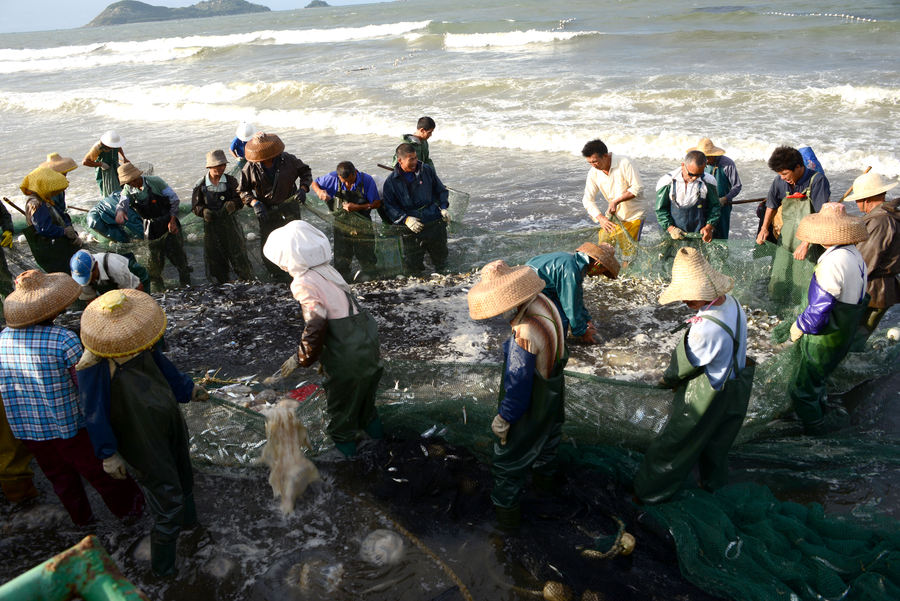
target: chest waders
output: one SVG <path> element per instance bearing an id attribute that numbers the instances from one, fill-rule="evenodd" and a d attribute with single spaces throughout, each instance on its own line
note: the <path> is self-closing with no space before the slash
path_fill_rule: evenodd
<path id="1" fill-rule="evenodd" d="M 725 205 L 720 206 L 720 215 L 719 220 L 714 229 L 713 237 L 720 239 L 728 239 L 730 228 L 730 219 L 733 207 L 730 203 Z M 730 191 L 732 187 L 731 183 L 724 171 L 719 165 L 709 166 L 706 167 L 706 173 L 713 175 L 717 183 L 717 192 L 720 199 L 724 198 Z"/>
<path id="2" fill-rule="evenodd" d="M 30 248 L 35 261 L 40 268 L 47 273 L 57 272 L 70 273 L 69 259 L 78 249 L 69 238 L 63 236 L 52 238 L 38 234 L 33 224 L 29 224 L 22 231 Z M 55 207 L 47 205 L 54 224 L 64 229 L 67 225 Z"/>
<path id="3" fill-rule="evenodd" d="M 374 244 L 375 237 L 372 221 L 367 211 L 346 211 L 339 207 L 334 211 L 334 266 L 346 281 L 351 282 L 355 279 L 351 270 L 352 259 L 356 257 L 364 274 L 372 279 L 376 274 L 376 260 Z M 335 200 L 339 203 L 348 202 L 356 204 L 368 204 L 365 198 L 365 192 L 361 180 L 357 190 L 346 190 L 341 183 L 341 188 L 335 195 Z"/>
<path id="4" fill-rule="evenodd" d="M 662 431 L 650 444 L 634 480 L 635 493 L 643 502 L 654 503 L 666 501 L 676 494 L 695 465 L 699 468 L 701 486 L 709 491 L 719 488 L 727 482 L 728 465 L 727 454 L 739 432 L 747 411 L 756 363 L 747 357 L 745 367 L 737 373 L 737 379 L 729 379 L 737 369 L 737 355 L 743 331 L 736 336 L 731 328 L 712 316 L 701 316 L 723 328 L 734 341 L 731 371 L 721 392 L 713 389 L 703 367 L 694 367 L 689 361 L 686 350 L 688 331 L 683 336 L 673 353 L 664 377 L 666 381 L 678 381 L 668 420 Z M 741 326 L 739 310 L 737 328 Z"/>
<path id="5" fill-rule="evenodd" d="M 119 164 L 119 154 L 118 149 L 108 148 L 105 147 L 98 155 L 97 161 L 103 162 L 110 166 L 106 171 L 99 167 L 96 168 L 96 179 L 101 192 L 102 196 L 106 197 L 121 190 L 121 185 L 118 176 L 117 171 Z"/>
<path id="6" fill-rule="evenodd" d="M 796 238 L 796 231 L 802 218 L 814 212 L 810 198 L 811 185 L 817 174 L 813 174 L 802 198 L 786 198 L 782 200 L 781 209 L 783 224 L 780 231 L 779 241 L 776 245 L 768 290 L 772 300 L 777 303 L 795 307 L 802 304 L 805 293 L 811 280 L 818 259 L 825 250 L 819 245 L 811 244 L 806 257 L 803 261 L 794 260 L 793 253 L 802 242 Z"/>
<path id="7" fill-rule="evenodd" d="M 380 345 L 376 322 L 367 311 L 361 309 L 354 297 L 347 293 L 350 313 L 347 317 L 327 320 L 327 332 L 320 359 L 324 374 L 323 387 L 326 394 L 326 409 L 329 417 L 326 432 L 344 454 L 350 456 L 356 453 L 356 441 L 364 432 L 374 439 L 383 437 L 382 425 L 375 406 L 375 394 L 384 369 L 380 357 Z"/>
<path id="8" fill-rule="evenodd" d="M 260 252 L 263 263 L 273 280 L 277 282 L 291 283 L 292 277 L 275 264 L 268 260 L 262 251 L 271 232 L 294 220 L 301 220 L 300 204 L 296 198 L 298 191 L 293 183 L 287 198 L 282 202 L 275 204 L 274 198 L 282 167 L 285 159 L 280 154 L 277 166 L 273 166 L 271 181 L 271 187 L 268 193 L 264 195 L 260 190 L 254 191 L 254 196 L 265 205 L 266 211 L 264 215 L 257 217 L 260 234 Z M 265 169 L 260 163 L 256 163 L 254 167 L 259 169 L 257 187 L 269 181 L 269 177 Z M 302 192 L 299 192 L 301 198 L 305 198 Z"/>
<path id="9" fill-rule="evenodd" d="M 180 221 L 176 218 L 178 232 L 173 234 L 168 231 L 168 225 L 171 218 L 171 201 L 166 197 L 153 191 L 149 184 L 145 180 L 143 191 L 147 194 L 131 202 L 135 211 L 145 222 L 145 231 L 148 241 L 149 258 L 148 269 L 154 292 L 165 290 L 163 275 L 166 256 L 179 272 L 179 279 L 182 286 L 191 284 L 190 270 L 183 246 L 183 231 Z"/>
<path id="10" fill-rule="evenodd" d="M 220 284 L 230 281 L 229 274 L 229 265 L 240 280 L 253 280 L 253 274 L 247 253 L 242 230 L 234 215 L 230 215 L 223 207 L 227 199 L 227 191 L 213 191 L 204 183 L 203 187 L 207 206 L 213 213 L 212 221 L 203 220 L 204 238 L 204 256 L 207 280 Z M 235 196 L 232 200 L 241 203 L 240 198 Z"/>
<path id="11" fill-rule="evenodd" d="M 189 436 L 187 427 L 171 387 L 154 361 L 152 350 L 146 350 L 133 359 L 115 367 L 110 386 L 111 392 L 110 423 L 118 443 L 118 452 L 135 470 L 138 482 L 144 487 L 146 499 L 155 521 L 151 534 L 151 564 L 154 572 L 162 576 L 174 571 L 176 541 L 182 526 L 191 527 L 197 522 L 192 489 L 193 477 L 189 453 Z"/>
<path id="12" fill-rule="evenodd" d="M 9 269 L 4 250 L 0 250 L 0 299 L 4 299 L 14 290 L 13 277 Z"/>

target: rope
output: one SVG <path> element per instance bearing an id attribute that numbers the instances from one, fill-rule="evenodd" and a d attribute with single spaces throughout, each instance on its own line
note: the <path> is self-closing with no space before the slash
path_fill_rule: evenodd
<path id="1" fill-rule="evenodd" d="M 605 551 L 601 551 L 591 548 L 585 548 L 581 546 L 576 547 L 576 549 L 581 549 L 581 555 L 586 558 L 593 559 L 604 559 L 614 557 L 623 553 L 630 554 L 629 546 L 633 547 L 633 537 L 625 531 L 624 521 L 615 516 L 609 516 L 616 522 L 618 526 L 616 537 L 609 549 Z M 598 538 L 585 532 L 593 538 Z M 630 537 L 631 541 L 626 540 Z"/>

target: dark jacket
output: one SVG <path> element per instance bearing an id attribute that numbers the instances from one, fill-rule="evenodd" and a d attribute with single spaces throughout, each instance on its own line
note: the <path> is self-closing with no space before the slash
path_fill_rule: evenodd
<path id="1" fill-rule="evenodd" d="M 225 203 L 229 201 L 234 201 L 240 209 L 241 203 L 241 199 L 238 190 L 238 181 L 232 176 L 227 174 L 223 174 L 227 189 L 223 192 L 207 192 L 206 180 L 205 176 L 197 183 L 192 192 L 192 212 L 196 215 L 202 218 L 204 209 L 210 209 L 214 211 L 218 211 L 222 209 Z"/>
<path id="2" fill-rule="evenodd" d="M 858 243 L 857 247 L 864 259 L 869 272 L 867 290 L 871 298 L 869 306 L 880 308 L 888 308 L 900 301 L 900 283 L 896 277 L 900 270 L 900 207 L 900 197 L 884 202 L 864 216 L 864 219 L 869 236 L 868 240 Z"/>
<path id="3" fill-rule="evenodd" d="M 310 167 L 297 157 L 284 151 L 274 161 L 272 177 L 268 176 L 261 162 L 249 162 L 242 168 L 242 177 L 239 190 L 244 204 L 249 204 L 255 199 L 259 200 L 268 206 L 274 206 L 280 204 L 295 194 L 298 190 L 298 186 L 295 182 L 299 179 L 299 186 L 304 192 L 308 191 L 312 181 L 312 175 Z"/>
<path id="4" fill-rule="evenodd" d="M 0 233 L 7 231 L 13 232 L 13 221 L 11 216 L 9 212 L 3 204 L 0 204 Z"/>
<path id="5" fill-rule="evenodd" d="M 398 165 L 385 181 L 383 189 L 383 206 L 391 223 L 402 224 L 408 216 L 416 217 L 424 223 L 434 222 L 442 218 L 440 210 L 449 208 L 449 192 L 438 177 L 432 167 L 419 160 L 412 182 L 407 180 L 407 176 Z"/>

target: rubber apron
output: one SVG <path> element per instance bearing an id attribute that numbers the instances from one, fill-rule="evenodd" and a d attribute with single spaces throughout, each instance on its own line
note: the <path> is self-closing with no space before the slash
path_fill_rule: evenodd
<path id="1" fill-rule="evenodd" d="M 333 211 L 334 221 L 334 266 L 346 280 L 352 281 L 351 265 L 353 257 L 356 256 L 363 271 L 372 278 L 375 274 L 376 260 L 374 247 L 375 243 L 375 234 L 369 211 L 347 211 L 341 208 L 344 201 L 356 204 L 368 204 L 362 182 L 355 190 L 348 190 L 341 184 L 331 203 L 337 205 Z"/>
<path id="2" fill-rule="evenodd" d="M 99 167 L 96 168 L 96 179 L 101 192 L 102 196 L 106 197 L 116 192 L 121 191 L 121 185 L 119 180 L 117 171 L 119 166 L 119 150 L 115 148 L 105 148 L 98 155 L 97 161 L 106 163 L 110 167 L 106 171 Z"/>
<path id="3" fill-rule="evenodd" d="M 814 173 L 810 180 L 802 198 L 786 198 L 782 200 L 781 209 L 783 223 L 775 250 L 768 290 L 772 301 L 781 304 L 786 304 L 790 307 L 801 305 L 815 269 L 816 264 L 824 249 L 818 245 L 810 244 L 806 258 L 802 261 L 794 260 L 793 253 L 802 242 L 796 238 L 796 231 L 802 218 L 814 212 L 810 198 L 810 190 L 813 181 L 818 174 Z"/>
<path id="4" fill-rule="evenodd" d="M 253 273 L 246 250 L 243 231 L 235 216 L 223 208 L 227 199 L 225 191 L 217 191 L 206 185 L 204 180 L 203 189 L 207 206 L 213 213 L 212 221 L 203 220 L 204 242 L 204 259 L 207 279 L 215 283 L 223 283 L 229 281 L 229 265 L 238 277 L 243 280 L 253 280 Z M 224 175 L 221 181 L 225 182 Z"/>
<path id="5" fill-rule="evenodd" d="M 26 220 L 28 224 L 22 231 L 31 250 L 36 263 L 41 269 L 47 273 L 59 272 L 70 273 L 69 261 L 78 249 L 69 238 L 63 236 L 52 238 L 38 234 L 29 215 Z M 53 223 L 64 229 L 67 225 L 55 207 L 48 204 Z M 26 204 L 26 211 L 30 210 L 28 206 L 36 197 L 32 197 Z"/>

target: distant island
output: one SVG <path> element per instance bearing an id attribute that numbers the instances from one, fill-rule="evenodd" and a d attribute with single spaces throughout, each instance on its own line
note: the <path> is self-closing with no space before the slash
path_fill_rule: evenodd
<path id="1" fill-rule="evenodd" d="M 251 13 L 266 12 L 271 11 L 268 7 L 248 2 L 244 0 L 205 0 L 191 6 L 175 8 L 156 6 L 135 0 L 124 0 L 111 4 L 89 23 L 85 27 L 92 27 L 132 23 L 160 21 Z"/>
<path id="2" fill-rule="evenodd" d="M 323 0 L 312 0 L 305 8 L 329 7 L 331 6 L 328 3 Z"/>

